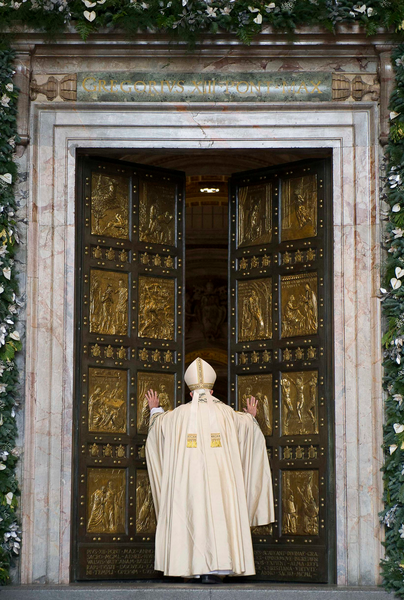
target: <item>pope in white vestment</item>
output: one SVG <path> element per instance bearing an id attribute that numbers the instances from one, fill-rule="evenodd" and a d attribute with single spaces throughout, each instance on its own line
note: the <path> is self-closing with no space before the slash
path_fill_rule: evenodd
<path id="1" fill-rule="evenodd" d="M 157 395 L 149 391 L 148 396 L 151 413 L 146 449 L 146 458 L 157 520 L 155 543 L 155 568 L 168 576 L 190 577 L 212 573 L 249 576 L 255 574 L 251 532 L 250 527 L 269 524 L 274 521 L 273 496 L 271 474 L 264 437 L 256 420 L 251 414 L 237 412 L 214 397 L 211 391 L 216 378 L 215 372 L 209 364 L 199 358 L 186 370 L 185 381 L 192 392 L 192 402 L 166 412 L 157 407 Z"/>

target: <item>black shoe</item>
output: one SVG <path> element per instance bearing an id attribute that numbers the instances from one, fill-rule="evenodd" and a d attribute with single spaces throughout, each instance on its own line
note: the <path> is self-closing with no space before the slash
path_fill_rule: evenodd
<path id="1" fill-rule="evenodd" d="M 222 583 L 222 580 L 220 576 L 213 574 L 207 574 L 205 575 L 201 575 L 200 581 L 204 584 L 218 584 Z"/>

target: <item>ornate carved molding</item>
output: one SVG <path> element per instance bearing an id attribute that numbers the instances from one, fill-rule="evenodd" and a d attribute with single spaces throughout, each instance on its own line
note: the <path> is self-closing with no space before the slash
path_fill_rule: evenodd
<path id="1" fill-rule="evenodd" d="M 380 85 L 376 76 L 372 74 L 363 75 L 351 74 L 333 73 L 332 90 L 332 95 L 333 101 L 345 101 L 350 100 L 359 101 L 368 100 L 377 101 L 380 96 Z"/>
<path id="2" fill-rule="evenodd" d="M 68 74 L 66 75 L 53 75 L 37 76 L 32 79 L 30 89 L 30 97 L 32 101 L 36 101 L 39 95 L 44 95 L 48 101 L 53 101 L 57 99 L 64 101 L 76 101 L 77 97 L 77 74 Z M 43 78 L 47 78 L 45 82 L 40 83 L 38 82 Z"/>

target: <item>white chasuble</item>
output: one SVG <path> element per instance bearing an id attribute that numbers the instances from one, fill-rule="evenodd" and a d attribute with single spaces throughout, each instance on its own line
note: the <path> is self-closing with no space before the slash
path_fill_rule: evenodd
<path id="1" fill-rule="evenodd" d="M 157 520 L 155 547 L 155 568 L 168 576 L 194 576 L 216 571 L 227 571 L 237 575 L 254 575 L 255 571 L 250 527 L 269 524 L 274 521 L 273 496 L 271 474 L 264 437 L 257 422 L 249 414 L 237 412 L 205 391 L 200 390 L 196 420 L 191 416 L 192 402 L 165 413 L 152 415 L 146 446 L 146 457 Z M 191 437 L 195 442 L 189 443 L 189 428 L 196 428 Z M 212 433 L 212 421 L 220 433 Z"/>

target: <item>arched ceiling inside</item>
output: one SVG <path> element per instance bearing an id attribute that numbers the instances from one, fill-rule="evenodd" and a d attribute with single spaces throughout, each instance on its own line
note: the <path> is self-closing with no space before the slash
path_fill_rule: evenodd
<path id="1" fill-rule="evenodd" d="M 327 151 L 323 149 L 312 149 L 308 150 L 302 149 L 229 149 L 224 150 L 210 149 L 186 149 L 182 150 L 156 149 L 122 150 L 124 149 L 107 150 L 98 149 L 84 152 L 84 153 L 113 158 L 148 165 L 184 171 L 188 177 L 193 176 L 229 176 L 234 173 L 246 170 L 257 169 L 310 158 L 323 157 L 327 155 Z"/>

